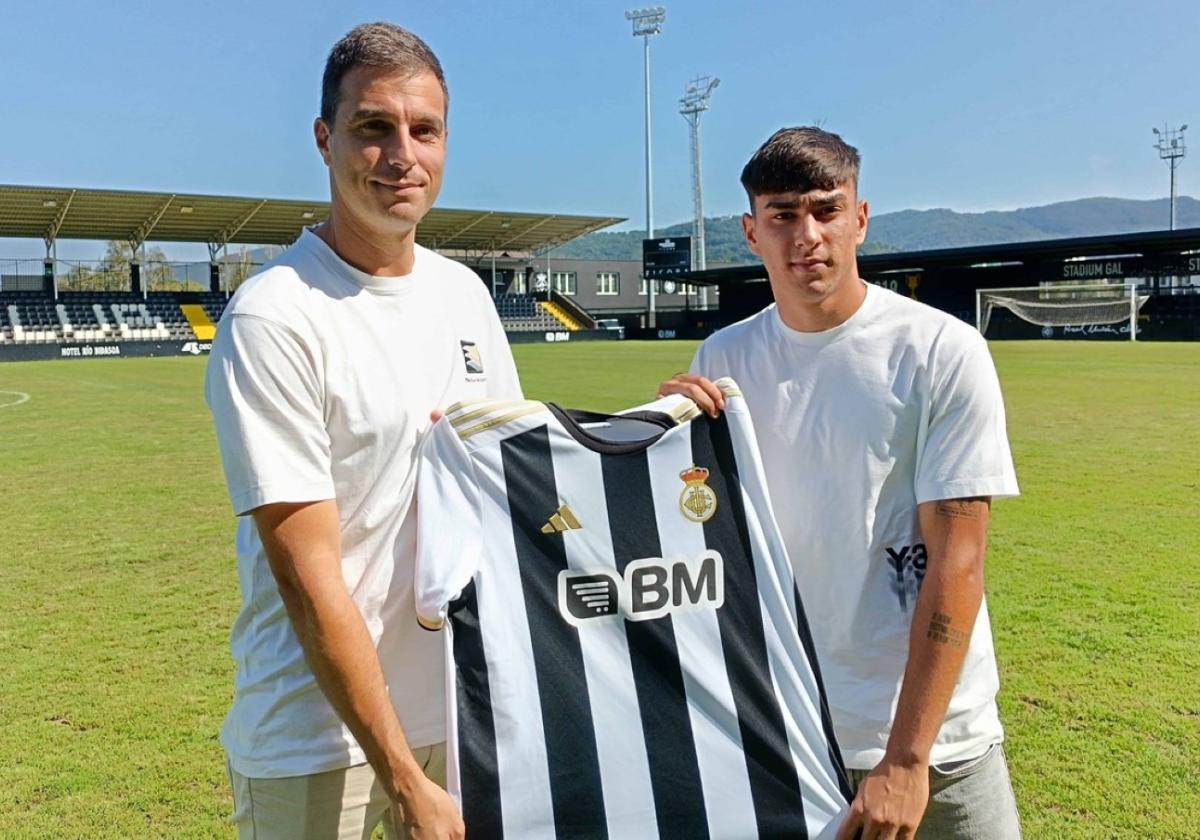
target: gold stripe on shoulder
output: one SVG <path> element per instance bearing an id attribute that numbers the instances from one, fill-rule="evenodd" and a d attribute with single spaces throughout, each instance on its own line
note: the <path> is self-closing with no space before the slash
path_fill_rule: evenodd
<path id="1" fill-rule="evenodd" d="M 740 389 L 732 378 L 728 377 L 722 377 L 714 382 L 718 389 L 726 396 L 741 397 L 742 393 Z"/>
<path id="2" fill-rule="evenodd" d="M 668 412 L 671 417 L 680 425 L 688 422 L 700 414 L 700 410 L 696 404 L 690 400 L 686 400 Z"/>
<path id="3" fill-rule="evenodd" d="M 545 410 L 543 403 L 530 401 L 522 404 L 517 408 L 497 415 L 477 424 L 457 429 L 459 437 L 464 440 L 471 436 L 507 423 L 520 417 Z"/>
<path id="4" fill-rule="evenodd" d="M 444 625 L 444 621 L 428 621 L 418 614 L 417 619 L 418 622 L 423 629 L 430 631 L 440 631 Z"/>
<path id="5" fill-rule="evenodd" d="M 482 402 L 471 403 L 470 406 L 478 406 L 450 418 L 453 426 L 458 427 L 469 421 L 493 412 L 524 404 L 525 400 L 487 400 Z"/>
<path id="6" fill-rule="evenodd" d="M 466 407 L 494 401 L 491 397 L 481 397 L 479 398 L 469 398 L 456 402 L 449 406 L 444 410 L 444 414 L 448 416 L 460 411 Z"/>

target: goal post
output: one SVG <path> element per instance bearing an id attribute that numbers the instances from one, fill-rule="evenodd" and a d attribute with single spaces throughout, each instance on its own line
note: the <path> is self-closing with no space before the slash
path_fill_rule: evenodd
<path id="1" fill-rule="evenodd" d="M 994 308 L 1007 309 L 1023 321 L 1044 327 L 1106 325 L 1127 323 L 1131 341 L 1136 341 L 1138 313 L 1150 296 L 1137 294 L 1137 282 L 1130 281 L 1119 283 L 1097 283 L 1083 284 L 1059 283 L 1029 287 L 981 288 L 976 290 L 976 328 L 985 336 Z"/>

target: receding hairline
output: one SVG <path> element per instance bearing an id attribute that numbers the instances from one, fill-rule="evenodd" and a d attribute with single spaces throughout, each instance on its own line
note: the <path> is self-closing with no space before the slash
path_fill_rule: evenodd
<path id="1" fill-rule="evenodd" d="M 426 75 L 435 83 L 443 101 L 440 115 L 431 111 L 427 116 L 434 117 L 444 126 L 448 123 L 448 100 L 445 90 L 436 74 L 424 67 L 410 68 L 391 65 L 375 64 L 355 64 L 339 80 L 336 109 L 333 115 L 334 122 L 344 106 L 348 107 L 352 104 L 344 99 L 345 85 L 348 77 L 357 72 L 371 73 L 383 76 L 392 75 L 400 77 L 401 81 L 409 81 Z M 390 111 L 374 108 L 357 108 L 346 117 L 347 123 L 356 119 L 366 119 L 372 116 L 389 117 Z"/>
<path id="2" fill-rule="evenodd" d="M 437 81 L 443 95 L 442 122 L 448 122 L 449 90 L 440 60 L 426 42 L 410 30 L 388 22 L 360 23 L 335 43 L 327 57 L 322 78 L 320 120 L 333 124 L 340 109 L 345 77 L 360 68 L 371 68 L 374 72 L 396 73 L 408 78 L 415 78 L 427 72 Z"/>

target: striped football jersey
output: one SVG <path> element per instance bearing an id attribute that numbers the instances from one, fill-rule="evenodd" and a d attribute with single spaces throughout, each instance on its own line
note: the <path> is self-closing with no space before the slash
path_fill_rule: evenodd
<path id="1" fill-rule="evenodd" d="M 673 395 L 613 416 L 581 412 L 532 401 L 483 401 L 457 404 L 433 427 L 422 448 L 418 493 L 418 552 L 415 591 L 418 619 L 428 629 L 447 628 L 449 785 L 471 838 L 833 838 L 850 798 L 800 597 L 773 515 L 748 411 L 734 382 L 724 379 L 725 411 L 714 421 L 683 396 Z"/>

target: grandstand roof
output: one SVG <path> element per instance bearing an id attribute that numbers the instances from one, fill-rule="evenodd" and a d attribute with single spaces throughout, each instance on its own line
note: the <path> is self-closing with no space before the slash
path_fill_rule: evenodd
<path id="1" fill-rule="evenodd" d="M 329 213 L 329 202 L 152 192 L 0 185 L 0 237 L 20 238 L 108 240 L 224 243 L 285 246 L 295 240 L 303 228 L 323 221 Z M 439 208 L 433 208 L 417 228 L 417 242 L 431 248 L 470 251 L 539 251 L 620 222 L 622 218 Z"/>

